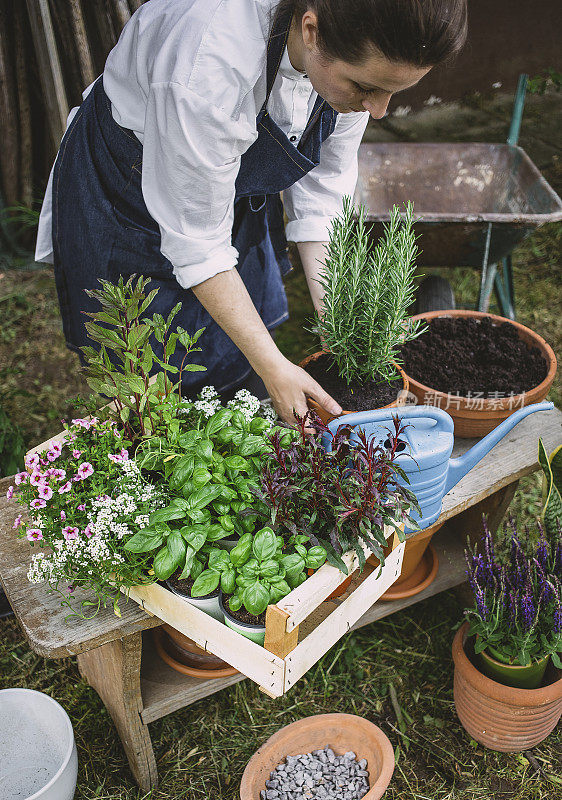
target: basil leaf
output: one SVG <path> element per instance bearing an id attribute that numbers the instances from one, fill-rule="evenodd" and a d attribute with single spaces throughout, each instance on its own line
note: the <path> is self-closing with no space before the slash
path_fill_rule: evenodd
<path id="1" fill-rule="evenodd" d="M 137 553 L 149 552 L 158 548 L 164 542 L 164 537 L 160 534 L 147 534 L 141 531 L 132 536 L 124 545 L 125 549 L 132 552 Z"/>
<path id="2" fill-rule="evenodd" d="M 243 604 L 250 613 L 257 616 L 264 612 L 269 604 L 270 594 L 263 584 L 256 580 L 253 584 L 244 589 L 242 596 Z"/>
<path id="3" fill-rule="evenodd" d="M 224 408 L 212 415 L 208 421 L 205 427 L 204 433 L 207 438 L 210 438 L 229 423 L 232 417 L 232 410 L 228 408 Z"/>
<path id="4" fill-rule="evenodd" d="M 218 587 L 220 579 L 220 574 L 216 571 L 212 569 L 207 569 L 202 572 L 195 581 L 191 590 L 191 597 L 200 597 L 214 592 Z"/>
<path id="5" fill-rule="evenodd" d="M 262 529 L 255 535 L 252 548 L 254 554 L 259 561 L 263 561 L 271 558 L 276 551 L 277 547 L 277 543 L 275 535 L 272 529 L 267 527 Z"/>

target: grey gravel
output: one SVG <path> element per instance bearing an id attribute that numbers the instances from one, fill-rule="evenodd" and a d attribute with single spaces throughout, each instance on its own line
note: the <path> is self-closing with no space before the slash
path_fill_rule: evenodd
<path id="1" fill-rule="evenodd" d="M 357 760 L 356 755 L 352 750 L 338 757 L 328 745 L 324 749 L 288 757 L 271 774 L 260 794 L 261 800 L 361 800 L 369 790 L 369 776 L 366 759 Z"/>

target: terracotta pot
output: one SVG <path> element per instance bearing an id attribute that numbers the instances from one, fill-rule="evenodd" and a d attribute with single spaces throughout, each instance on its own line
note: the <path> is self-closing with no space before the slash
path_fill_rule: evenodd
<path id="1" fill-rule="evenodd" d="M 547 674 L 547 685 L 534 689 L 514 688 L 503 685 L 482 674 L 473 664 L 465 652 L 468 625 L 466 621 L 457 632 L 453 642 L 452 653 L 455 666 L 454 679 L 454 697 L 457 714 L 462 725 L 471 737 L 490 749 L 502 752 L 521 752 L 536 746 L 546 738 L 556 726 L 562 714 L 562 674 L 557 669 Z"/>
<path id="2" fill-rule="evenodd" d="M 454 437 L 464 438 L 483 437 L 519 408 L 544 400 L 553 382 L 557 367 L 557 361 L 553 350 L 545 340 L 533 331 L 520 323 L 496 315 L 468 310 L 439 310 L 412 316 L 413 321 L 422 319 L 429 320 L 439 317 L 471 317 L 477 319 L 488 317 L 497 324 L 506 322 L 516 327 L 520 339 L 540 350 L 548 365 L 547 376 L 540 384 L 523 394 L 505 398 L 474 399 L 446 394 L 421 383 L 408 376 L 409 391 L 416 396 L 418 404 L 422 405 L 426 404 L 426 397 L 431 398 L 432 404 L 448 412 L 454 420 Z M 473 408 L 476 402 L 479 407 Z"/>
<path id="3" fill-rule="evenodd" d="M 342 596 L 351 584 L 353 578 L 353 574 L 350 574 L 325 600 L 332 600 Z M 314 574 L 314 569 L 308 569 L 307 572 L 309 577 Z"/>
<path id="4" fill-rule="evenodd" d="M 207 679 L 212 679 L 230 677 L 239 673 L 236 669 L 227 665 L 226 667 L 217 669 L 204 669 L 188 666 L 176 660 L 165 648 L 163 642 L 164 633 L 161 627 L 152 629 L 152 635 L 155 647 L 160 657 L 170 667 L 181 674 L 196 678 Z"/>
<path id="5" fill-rule="evenodd" d="M 228 668 L 230 665 L 213 654 L 197 646 L 195 642 L 168 624 L 161 625 L 163 630 L 162 644 L 170 656 L 185 666 L 201 669 L 221 669 Z"/>
<path id="6" fill-rule="evenodd" d="M 401 573 L 398 579 L 393 586 L 398 586 L 409 578 L 416 570 L 419 566 L 434 534 L 442 527 L 444 523 L 440 522 L 421 531 L 414 536 L 406 540 Z"/>
<path id="7" fill-rule="evenodd" d="M 387 602 L 403 599 L 417 595 L 426 589 L 435 579 L 438 573 L 439 565 L 439 559 L 436 551 L 432 544 L 429 544 L 417 566 L 408 578 L 404 579 L 400 583 L 396 582 L 382 595 L 380 599 Z"/>
<path id="8" fill-rule="evenodd" d="M 407 400 L 409 385 L 409 379 L 403 370 L 399 365 L 395 364 L 396 368 L 402 377 L 403 387 L 396 401 L 383 407 L 386 408 L 391 408 L 405 405 Z M 307 402 L 310 409 L 315 411 L 326 425 L 336 416 L 330 414 L 312 398 L 307 398 Z M 326 351 L 318 351 L 302 360 L 298 365 L 304 369 L 312 361 L 316 360 L 321 356 L 326 354 Z M 342 415 L 353 413 L 353 411 L 343 410 Z M 371 410 L 369 409 L 361 409 L 364 410 Z"/>
<path id="9" fill-rule="evenodd" d="M 312 716 L 297 721 L 284 727 L 264 743 L 250 760 L 244 772 L 240 788 L 240 800 L 259 800 L 261 791 L 265 789 L 265 781 L 269 779 L 271 772 L 290 755 L 296 755 L 310 752 L 329 745 L 337 755 L 342 755 L 349 750 L 355 752 L 358 759 L 366 758 L 370 789 L 362 800 L 377 800 L 383 796 L 391 780 L 395 763 L 392 745 L 382 730 L 371 722 L 361 717 L 349 714 L 332 713 Z"/>

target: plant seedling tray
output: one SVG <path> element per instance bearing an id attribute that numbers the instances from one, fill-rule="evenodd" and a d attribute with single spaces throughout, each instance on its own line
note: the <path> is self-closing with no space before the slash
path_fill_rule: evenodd
<path id="1" fill-rule="evenodd" d="M 330 600 L 325 600 L 348 577 L 336 568 L 326 564 L 279 602 L 267 607 L 265 643 L 263 647 L 244 637 L 158 584 L 130 588 L 126 594 L 146 611 L 162 620 L 193 640 L 197 645 L 219 657 L 258 684 L 265 693 L 274 698 L 282 696 L 338 641 L 395 581 L 400 574 L 405 544 L 400 542 L 395 530 L 390 527 L 384 530 L 388 545 L 384 566 L 374 565 L 368 562 L 361 573 L 358 569 L 358 561 L 355 553 L 346 553 L 343 558 L 353 576 L 351 585 L 341 597 Z"/>

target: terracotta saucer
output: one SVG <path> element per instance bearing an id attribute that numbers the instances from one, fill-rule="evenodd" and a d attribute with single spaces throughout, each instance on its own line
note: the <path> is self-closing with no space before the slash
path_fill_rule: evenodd
<path id="1" fill-rule="evenodd" d="M 383 601 L 392 601 L 407 598 L 418 594 L 430 585 L 436 577 L 439 566 L 439 560 L 434 547 L 431 543 L 427 548 L 416 570 L 404 581 L 392 586 L 379 598 Z"/>
<path id="2" fill-rule="evenodd" d="M 214 679 L 230 677 L 239 674 L 235 668 L 230 666 L 225 668 L 211 670 L 189 667 L 178 662 L 166 651 L 162 643 L 162 632 L 161 628 L 155 628 L 152 632 L 153 640 L 158 654 L 166 664 L 179 673 L 192 677 L 206 679 Z"/>

